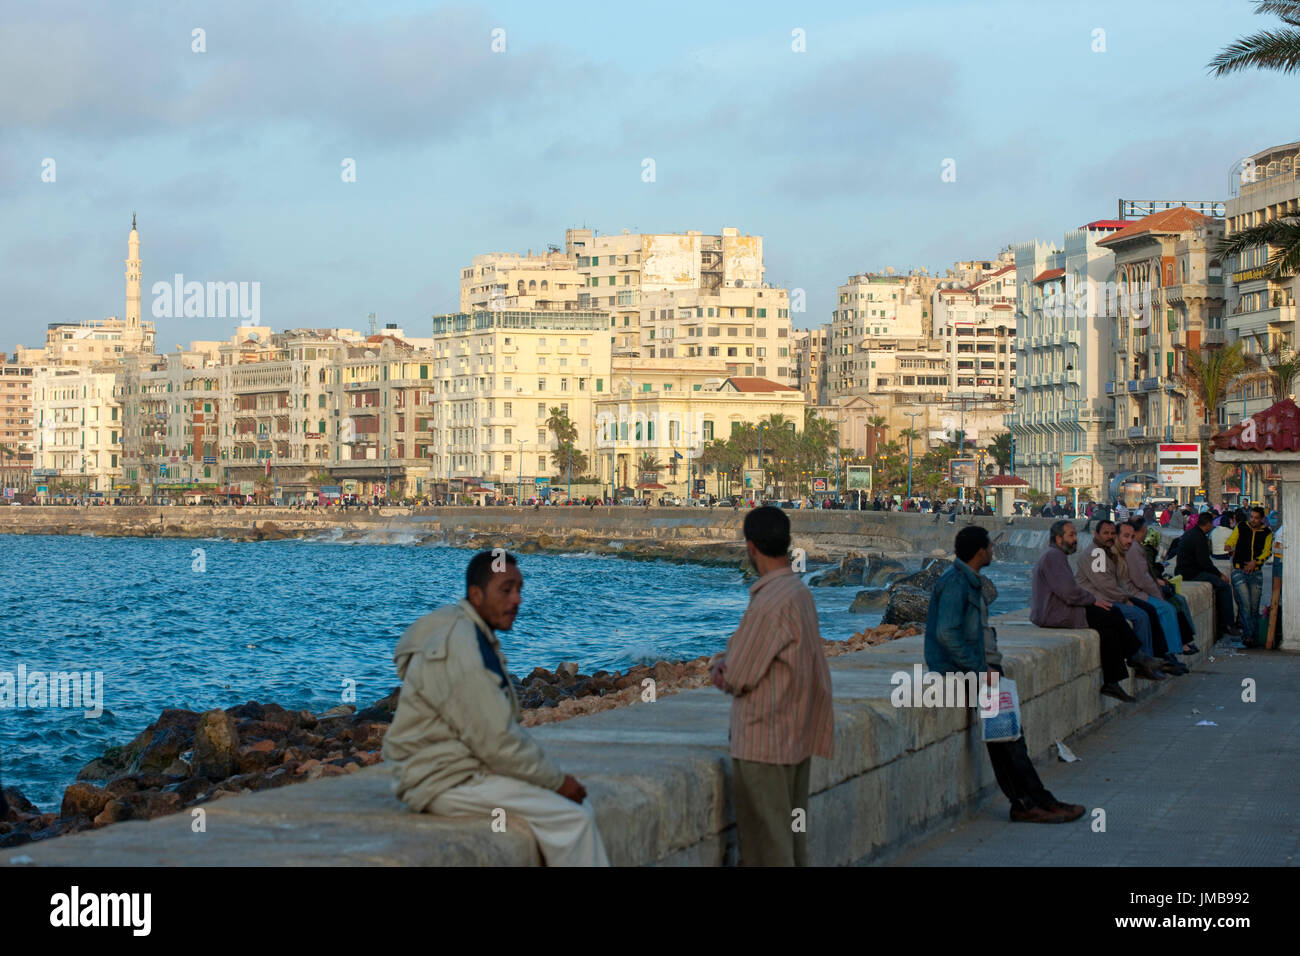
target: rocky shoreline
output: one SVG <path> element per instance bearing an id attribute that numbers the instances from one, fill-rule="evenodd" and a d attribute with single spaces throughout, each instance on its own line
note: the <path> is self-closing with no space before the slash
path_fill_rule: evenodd
<path id="1" fill-rule="evenodd" d="M 169 708 L 127 745 L 111 748 L 79 770 L 76 782 L 65 789 L 59 812 L 43 812 L 13 787 L 4 788 L 10 811 L 0 818 L 0 849 L 131 820 L 146 820 L 203 806 L 235 794 L 264 790 L 325 777 L 346 775 L 381 761 L 382 742 L 397 706 L 398 689 L 363 710 L 347 703 L 318 714 L 255 702 L 203 712 Z M 524 710 L 522 724 L 535 726 L 640 703 L 709 684 L 707 656 L 691 660 L 640 665 L 624 671 L 581 673 L 576 663 L 561 663 L 554 672 L 538 667 L 523 679 L 510 675 Z M 884 624 L 841 641 L 825 641 L 826 656 L 836 656 L 917 633 L 916 629 Z"/>

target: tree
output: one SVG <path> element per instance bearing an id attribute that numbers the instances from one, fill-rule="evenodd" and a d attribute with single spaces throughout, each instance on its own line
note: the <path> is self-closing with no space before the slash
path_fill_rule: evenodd
<path id="1" fill-rule="evenodd" d="M 1228 345 L 1205 348 L 1198 352 L 1185 353 L 1184 371 L 1174 376 L 1175 380 L 1183 384 L 1202 405 L 1205 425 L 1214 426 L 1214 416 L 1224 399 L 1259 374 L 1256 362 L 1243 352 L 1244 343 L 1239 340 Z M 1223 467 L 1210 456 L 1202 455 L 1202 479 L 1208 495 L 1215 496 L 1221 492 Z"/>
<path id="2" fill-rule="evenodd" d="M 550 407 L 550 413 L 545 425 L 555 438 L 557 445 L 555 452 L 550 458 L 557 476 L 580 475 L 587 469 L 589 463 L 586 455 L 576 449 L 575 444 L 579 431 L 560 406 Z"/>
<path id="3" fill-rule="evenodd" d="M 996 435 L 990 444 L 989 451 L 997 465 L 1001 474 L 1011 471 L 1012 443 L 1012 435 L 1009 430 Z"/>
<path id="4" fill-rule="evenodd" d="M 1275 29 L 1262 31 L 1238 39 L 1221 50 L 1208 64 L 1214 76 L 1219 77 L 1253 68 L 1279 71 L 1287 75 L 1300 69 L 1300 29 Z M 1283 278 L 1295 275 L 1300 269 L 1300 217 L 1290 215 L 1244 229 L 1225 239 L 1219 247 L 1220 255 L 1235 257 L 1255 245 L 1266 245 L 1274 248 L 1269 260 L 1270 278 Z M 1256 15 L 1274 14 L 1291 27 L 1300 28 L 1300 0 L 1256 0 Z"/>
<path id="5" fill-rule="evenodd" d="M 1291 387 L 1300 372 L 1300 354 L 1284 345 L 1282 336 L 1275 336 L 1271 346 L 1264 350 L 1268 358 L 1263 370 L 1267 377 L 1275 403 L 1288 399 L 1292 391 Z M 1262 347 L 1262 340 L 1256 336 Z"/>

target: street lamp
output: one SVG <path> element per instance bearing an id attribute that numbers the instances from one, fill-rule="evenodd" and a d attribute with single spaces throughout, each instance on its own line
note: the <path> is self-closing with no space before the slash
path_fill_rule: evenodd
<path id="1" fill-rule="evenodd" d="M 913 455 L 913 435 L 915 432 L 915 418 L 925 415 L 924 411 L 917 412 L 904 412 L 904 415 L 911 420 L 911 425 L 908 436 L 908 471 L 907 498 L 910 502 L 912 495 Z"/>
<path id="2" fill-rule="evenodd" d="M 519 447 L 518 457 L 517 480 L 517 504 L 523 506 L 522 497 L 522 471 L 525 440 L 517 440 L 516 443 Z"/>

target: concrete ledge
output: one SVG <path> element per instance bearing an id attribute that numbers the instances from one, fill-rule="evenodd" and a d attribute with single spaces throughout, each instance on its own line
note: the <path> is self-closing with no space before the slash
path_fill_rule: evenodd
<path id="1" fill-rule="evenodd" d="M 206 808 L 206 832 L 195 833 L 190 812 L 146 822 L 131 822 L 0 852 L 0 865 L 363 865 L 536 865 L 540 857 L 523 823 L 511 820 L 505 833 L 494 833 L 486 821 L 451 820 L 410 813 L 391 797 L 387 770 L 381 764 L 350 775 L 218 800 Z M 915 636 L 831 660 L 836 725 L 834 758 L 813 762 L 809 832 L 812 861 L 821 865 L 869 862 L 891 856 L 931 828 L 972 806 L 997 785 L 971 714 L 965 709 L 896 708 L 890 703 L 891 674 L 923 662 L 923 639 Z M 534 729 L 550 754 L 587 786 L 612 863 L 616 865 L 721 865 L 735 860 L 728 748 L 729 699 L 708 688 Z M 1092 630 L 1040 630 L 1010 615 L 995 619 L 1006 672 L 1018 682 L 1029 750 L 1035 760 L 1047 759 L 1052 745 L 1114 716 L 1140 720 L 1140 709 L 1102 697 L 1098 638 Z M 1212 594 L 1209 584 L 1185 585 L 1204 656 L 1212 647 Z M 1155 684 L 1130 679 L 1128 690 L 1140 699 L 1178 687 L 1176 677 Z"/>

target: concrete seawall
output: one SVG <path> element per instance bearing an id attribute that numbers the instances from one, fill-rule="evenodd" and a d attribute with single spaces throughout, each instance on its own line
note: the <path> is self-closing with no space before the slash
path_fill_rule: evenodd
<path id="1" fill-rule="evenodd" d="M 335 531 L 375 534 L 427 534 L 444 537 L 476 533 L 515 541 L 550 536 L 580 536 L 595 540 L 654 541 L 671 548 L 700 543 L 741 543 L 744 512 L 725 509 L 603 507 L 595 508 L 446 508 L 424 509 L 390 508 L 324 515 L 278 508 L 222 509 L 167 507 L 9 507 L 0 509 L 0 534 L 94 534 L 102 536 L 247 537 L 272 525 L 278 534 L 311 535 Z M 927 553 L 937 548 L 950 553 L 955 530 L 970 520 L 987 528 L 994 539 L 998 560 L 1033 562 L 1045 547 L 1051 519 L 1017 517 L 1010 525 L 1005 517 L 958 518 L 956 525 L 930 515 L 865 511 L 790 510 L 794 546 L 805 548 L 812 557 L 835 558 L 850 550 L 876 550 L 892 553 Z"/>
<path id="2" fill-rule="evenodd" d="M 146 822 L 131 822 L 0 852 L 0 865 L 530 865 L 540 862 L 533 842 L 520 820 L 509 820 L 506 833 L 494 833 L 487 821 L 452 821 L 406 812 L 390 795 L 388 770 L 382 764 L 351 775 L 219 800 L 207 806 L 202 833 L 190 812 Z M 830 660 L 836 721 L 835 756 L 813 762 L 809 833 L 812 861 L 819 865 L 868 863 L 888 859 L 928 831 L 963 813 L 997 785 L 976 725 L 966 709 L 895 708 L 890 701 L 891 675 L 923 662 L 923 639 L 915 636 Z M 546 726 L 533 731 L 562 767 L 585 782 L 614 865 L 720 865 L 734 861 L 734 832 L 727 736 L 730 700 L 710 688 Z M 1029 626 L 1020 612 L 995 619 L 1006 671 L 1018 684 L 1030 752 L 1036 761 L 1052 759 L 1052 745 L 1110 718 L 1125 719 L 1141 730 L 1142 708 L 1100 697 L 1099 639 L 1093 631 L 1045 630 Z M 1205 655 L 1211 644 L 1211 590 L 1205 583 L 1185 586 Z M 1128 689 L 1140 698 L 1179 691 L 1178 677 L 1155 684 L 1129 679 Z"/>

